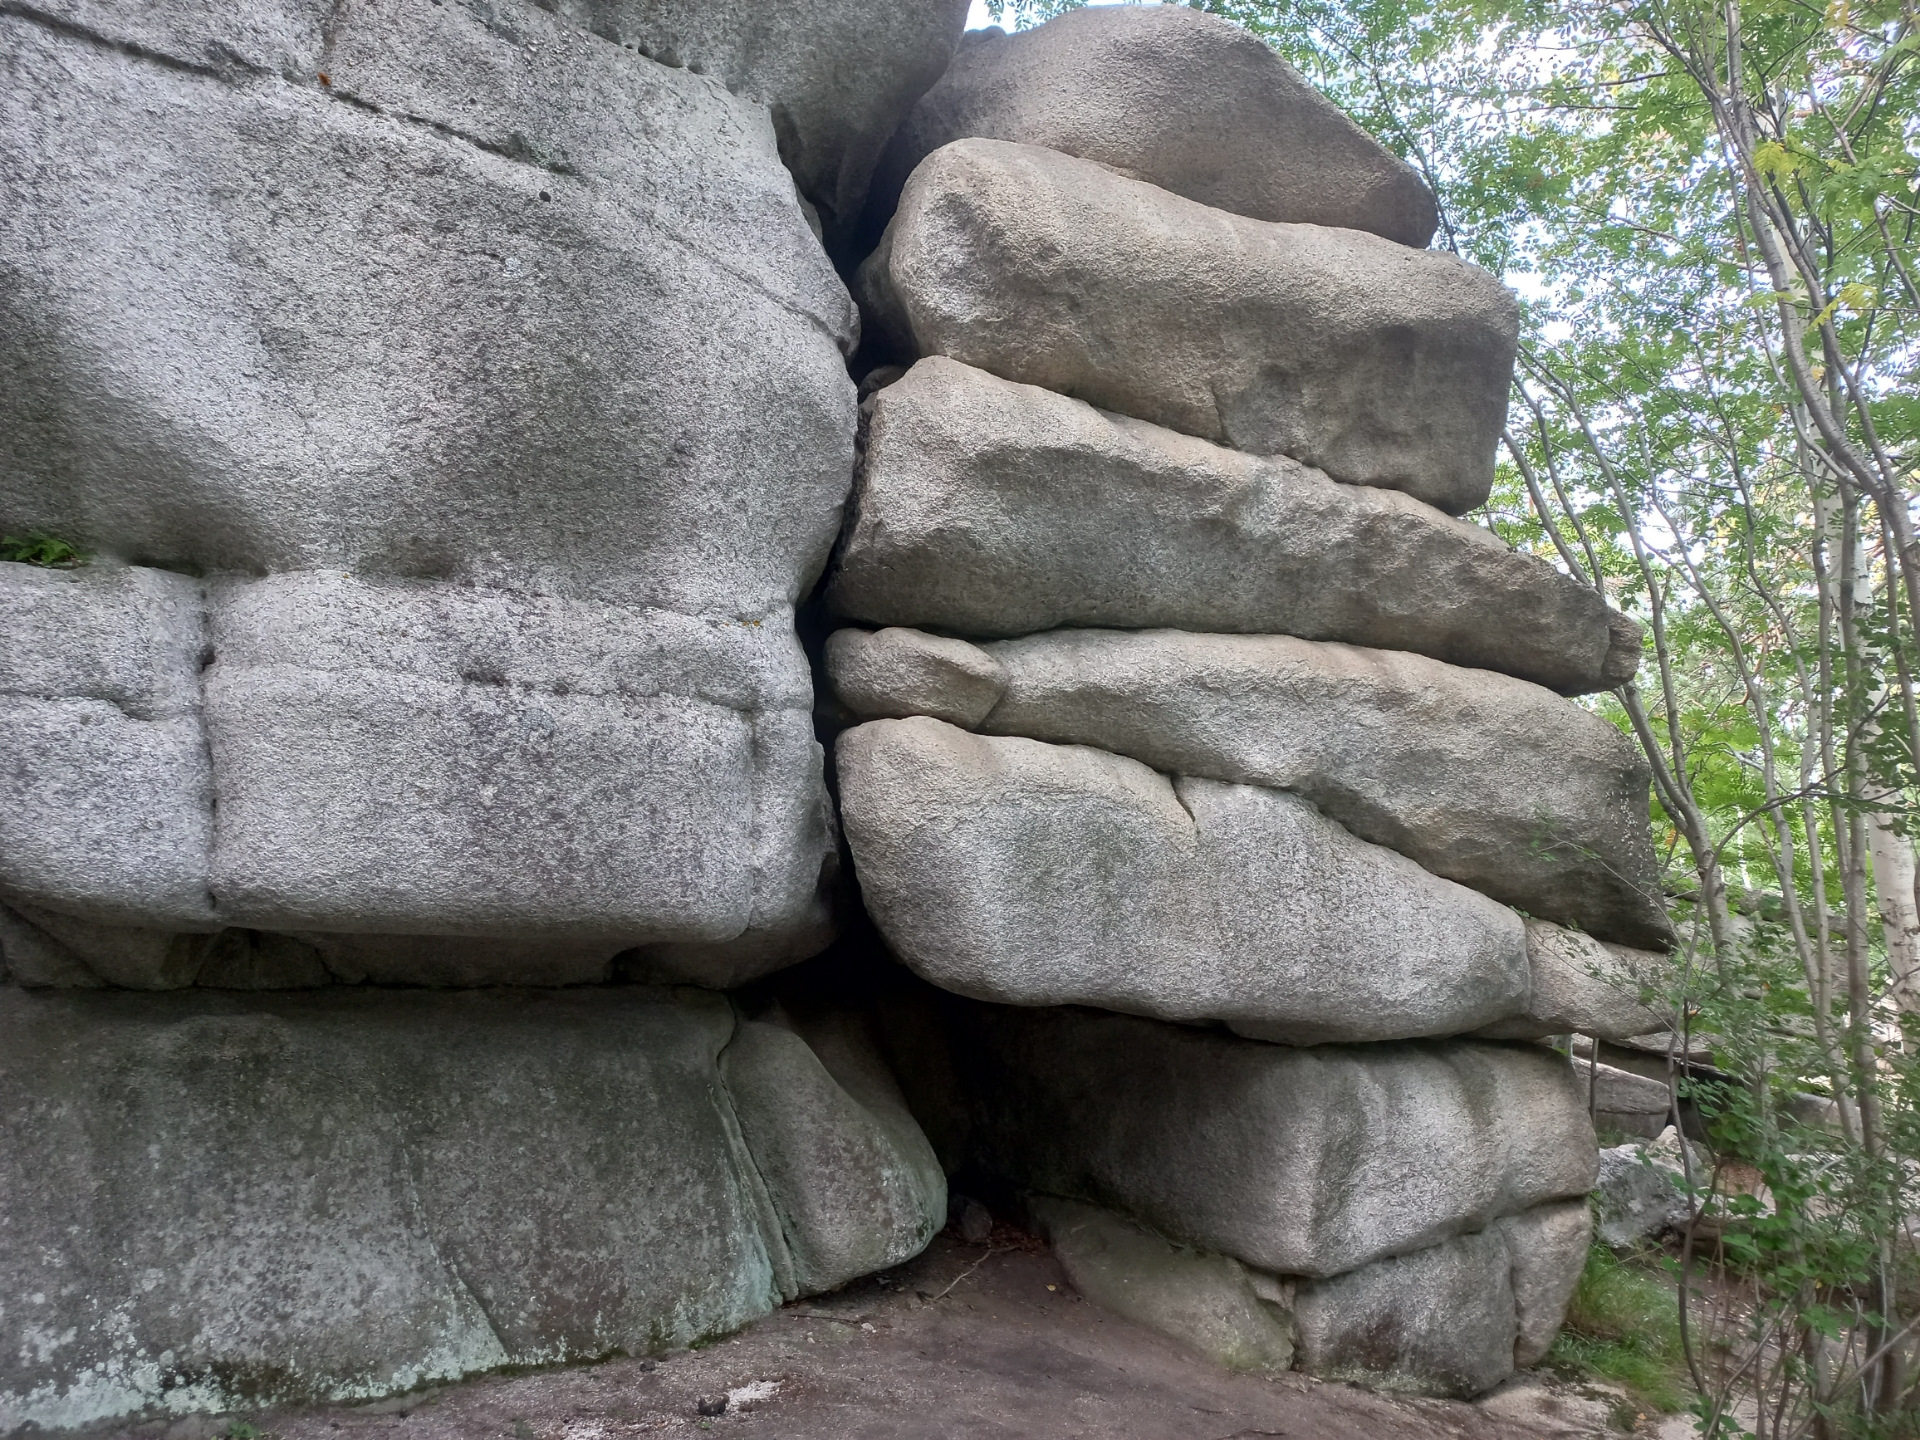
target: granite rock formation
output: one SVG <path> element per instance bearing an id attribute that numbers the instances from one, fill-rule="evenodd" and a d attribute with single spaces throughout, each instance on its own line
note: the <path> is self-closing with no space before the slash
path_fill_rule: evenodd
<path id="1" fill-rule="evenodd" d="M 1641 634 L 1601 596 L 1461 517 L 1487 498 L 1516 342 L 1517 304 L 1496 278 L 1426 245 L 1437 209 L 1419 178 L 1233 25 L 1181 7 L 1093 10 L 960 43 L 961 0 L 224 0 L 0 6 L 0 535 L 64 540 L 0 566 L 0 1435 L 303 1399 L 369 1397 L 492 1368 L 674 1349 L 913 1255 L 941 1222 L 956 1167 L 1018 1196 L 1087 1296 L 1234 1365 L 1471 1395 L 1545 1354 L 1585 1251 L 1596 1158 L 1587 1087 L 1549 1037 L 1644 1035 L 1668 932 L 1636 751 L 1578 697 L 1630 678 Z M 1640 1101 L 1603 1069 L 1604 1114 Z"/>

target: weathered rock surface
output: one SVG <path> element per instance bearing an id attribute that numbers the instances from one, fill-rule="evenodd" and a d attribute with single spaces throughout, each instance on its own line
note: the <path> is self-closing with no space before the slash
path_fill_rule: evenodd
<path id="1" fill-rule="evenodd" d="M 825 563 L 854 454 L 853 305 L 807 225 L 765 109 L 698 75 L 668 68 L 529 5 L 200 6 L 111 7 L 66 0 L 47 16 L 0 16 L 0 510 L 9 530 L 47 530 L 109 559 L 154 562 L 209 575 L 211 668 L 195 652 L 180 714 L 109 714 L 111 696 L 32 693 L 33 667 L 9 679 L 15 789 L 39 787 L 0 863 L 0 896 L 65 916 L 164 936 L 226 924 L 281 930 L 597 943 L 570 978 L 603 978 L 613 954 L 640 945 L 655 977 L 733 984 L 817 949 L 831 931 L 817 887 L 834 848 L 791 607 Z M 55 637 L 62 674 L 110 664 L 110 642 L 83 626 Z M 386 979 L 445 983 L 464 961 L 368 966 Z M 474 973 L 546 983 L 552 969 L 501 970 L 498 953 Z M 0 591 L 6 630 L 27 602 L 18 585 Z M 896 7 L 900 34 L 942 7 Z"/>
<path id="2" fill-rule="evenodd" d="M 1074 1288 L 1088 1301 L 1162 1335 L 1229 1370 L 1271 1374 L 1290 1370 L 1293 1359 L 1292 1287 L 1229 1258 L 1177 1246 L 1109 1210 L 1047 1196 L 1033 1196 L 1027 1205 Z"/>
<path id="3" fill-rule="evenodd" d="M 1206 205 L 1262 220 L 1357 228 L 1415 247 L 1427 246 L 1438 223 L 1435 198 L 1414 169 L 1385 150 L 1252 34 L 1215 16 L 1176 6 L 1109 6 L 1070 11 L 1030 31 L 970 37 L 939 82 L 920 99 L 889 145 L 875 184 L 875 204 L 884 219 L 910 173 L 926 155 L 957 138 L 982 137 L 1042 146 L 1096 162 Z"/>
<path id="4" fill-rule="evenodd" d="M 832 1289 L 851 1278 L 888 1268 L 918 1254 L 946 1222 L 947 1194 L 944 1173 L 874 1047 L 850 1016 L 832 1014 L 809 1017 L 806 1039 L 788 1023 L 743 1022 L 721 1058 L 721 1070 L 758 1173 L 767 1185 L 792 1257 L 791 1292 L 810 1293 Z"/>
<path id="5" fill-rule="evenodd" d="M 1163 772 L 1298 792 L 1353 833 L 1408 856 L 1432 871 L 1536 915 L 1581 926 L 1606 938 L 1661 945 L 1670 937 L 1648 825 L 1649 772 L 1637 746 L 1601 717 L 1526 682 L 1407 654 L 1278 637 L 1090 630 L 1053 632 L 986 647 L 1006 674 L 1005 690 L 981 726 L 987 732 L 1097 747 L 1131 756 Z M 1650 1018 L 1632 1033 L 1658 1027 Z"/>
<path id="6" fill-rule="evenodd" d="M 1498 1232 L 1487 1230 L 1423 1249 L 1387 1258 L 1334 1278 L 1302 1285 L 1296 1299 L 1300 1368 L 1323 1377 L 1353 1379 L 1431 1394 L 1470 1396 L 1485 1392 L 1512 1372 L 1516 1316 L 1508 1250 Z"/>
<path id="7" fill-rule="evenodd" d="M 748 622 L 444 584 L 380 584 L 320 571 L 206 585 L 152 570 L 95 567 L 64 573 L 4 566 L 0 609 L 17 622 L 0 663 L 0 721 L 19 736 L 5 773 L 17 841 L 0 854 L 0 893 L 26 909 L 127 926 L 130 934 L 84 942 L 54 934 L 101 978 L 127 965 L 109 952 L 145 944 L 145 988 L 193 983 L 176 932 L 235 927 L 369 936 L 326 967 L 339 978 L 408 984 L 573 983 L 606 979 L 615 954 L 648 947 L 649 978 L 736 984 L 820 949 L 830 934 L 821 883 L 835 843 L 811 722 L 808 670 L 785 608 Z M 140 690 L 112 677 L 132 665 L 142 644 L 158 681 Z M 527 943 L 459 946 L 455 936 Z M 163 611 L 126 598 L 165 595 Z"/>
<path id="8" fill-rule="evenodd" d="M 1279 1275 L 1330 1278 L 1379 1259 L 1420 1250 L 1552 1202 L 1586 1195 L 1596 1173 L 1593 1131 L 1565 1058 L 1539 1047 L 1468 1041 L 1298 1049 L 1120 1015 L 979 1005 L 955 1000 L 943 1008 L 962 1090 L 970 1106 L 968 1146 L 975 1162 L 1032 1190 L 1123 1211 L 1173 1240 Z"/>
<path id="9" fill-rule="evenodd" d="M 853 457 L 854 395 L 841 358 L 857 326 L 851 302 L 806 225 L 765 112 L 702 77 L 664 67 L 527 6 L 403 5 L 386 0 L 334 15 L 330 6 L 86 7 L 75 18 L 183 63 L 162 63 L 9 13 L 0 155 L 0 508 L 10 527 L 47 530 L 98 554 L 254 573 L 337 567 L 362 576 L 442 580 L 753 619 L 797 598 L 826 557 Z M 246 67 L 285 65 L 301 83 L 245 83 Z M 225 72 L 210 57 L 231 43 L 241 58 Z"/>
<path id="10" fill-rule="evenodd" d="M 1641 654 L 1639 627 L 1543 560 L 1506 549 L 1492 534 L 1390 490 L 1341 484 L 1289 459 L 1244 454 L 932 355 L 875 395 L 854 512 L 831 584 L 831 603 L 848 618 L 889 626 L 929 626 L 981 637 L 1005 637 L 1070 626 L 1283 634 L 1422 653 L 1458 665 L 1501 671 L 1567 694 L 1612 687 L 1633 676 Z"/>
<path id="11" fill-rule="evenodd" d="M 769 107 L 782 158 L 819 211 L 830 237 L 845 238 L 861 219 L 871 175 L 889 137 L 914 103 L 944 72 L 961 36 L 967 12 L 967 0 L 746 0 L 717 4 L 709 0 L 541 0 L 547 7 L 664 64 L 685 66 Z"/>
<path id="12" fill-rule="evenodd" d="M 1134 760 L 1084 747 L 976 736 L 929 718 L 870 722 L 842 734 L 837 751 L 843 821 L 868 910 L 891 948 L 924 978 L 963 995 L 1022 1005 L 1085 1004 L 1167 1019 L 1223 1021 L 1242 1034 L 1301 1043 L 1459 1033 L 1523 1009 L 1528 985 L 1523 929 L 1515 913 L 1342 830 L 1297 796 L 1259 787 L 1162 776 Z"/>
<path id="13" fill-rule="evenodd" d="M 0 988 L 0 1126 L 0 1428 L 73 1426 L 120 1415 L 370 1396 L 476 1370 L 661 1350 L 735 1327 L 792 1295 L 845 1282 L 878 1256 L 903 1258 L 919 1248 L 944 1210 L 944 1190 L 919 1138 L 896 1150 L 905 1117 L 875 1114 L 793 1035 L 739 1022 L 719 997 L 632 988 L 618 992 L 344 993 L 299 997 L 36 995 Z M 919 1193 L 870 1189 L 868 1180 L 912 1173 Z M 755 1136 L 785 1131 L 777 1156 Z"/>
<path id="14" fill-rule="evenodd" d="M 1486 500 L 1518 336 L 1516 301 L 1493 277 L 1448 255 L 1417 251 L 1359 231 L 1271 224 L 1216 210 L 1056 151 L 970 138 L 935 151 L 914 171 L 881 244 L 860 270 L 858 289 L 883 345 L 902 355 L 937 354 L 1244 451 L 1292 456 L 1342 481 L 1398 489 L 1456 515 Z"/>
<path id="15" fill-rule="evenodd" d="M 138 923 L 174 930 L 217 928 L 205 876 L 212 837 L 210 773 L 200 715 L 199 673 L 206 644 L 200 583 L 185 576 L 123 567 L 61 571 L 0 562 L 0 899 L 110 925 Z"/>
<path id="16" fill-rule="evenodd" d="M 804 920 L 831 840 L 804 659 L 784 611 L 761 624 L 550 601 L 449 587 L 398 588 L 312 574 L 278 577 L 242 588 L 217 610 L 206 707 L 221 818 L 212 874 L 222 914 L 260 928 L 608 939 L 626 943 L 729 940 L 770 919 Z"/>
<path id="17" fill-rule="evenodd" d="M 1497 1227 L 1505 1240 L 1511 1260 L 1510 1282 L 1516 1306 L 1517 1328 L 1513 1356 L 1516 1366 L 1526 1369 L 1544 1359 L 1560 1327 L 1586 1261 L 1593 1225 L 1591 1206 L 1586 1197 L 1544 1206 L 1499 1221 Z"/>
<path id="18" fill-rule="evenodd" d="M 1662 1017 L 1640 1001 L 1641 985 L 1651 983 L 1665 966 L 1664 956 L 1617 945 L 1607 945 L 1589 935 L 1537 919 L 1525 922 L 1532 980 L 1526 1013 L 1485 1027 L 1478 1033 L 1488 1038 L 1526 1039 L 1578 1033 L 1616 1042 L 1663 1029 Z"/>
<path id="19" fill-rule="evenodd" d="M 1326 1376 L 1350 1378 L 1424 1393 L 1468 1397 L 1485 1392 L 1513 1371 L 1542 1359 L 1560 1325 L 1586 1257 L 1590 1223 L 1587 1200 L 1581 1198 L 1544 1205 L 1501 1219 L 1482 1231 L 1367 1265 L 1345 1275 L 1300 1285 L 1295 1301 L 1301 1368 Z"/>
<path id="20" fill-rule="evenodd" d="M 968 642 L 901 627 L 890 627 L 876 633 L 844 628 L 827 638 L 824 658 L 838 700 L 860 718 L 904 718 L 916 715 L 931 716 L 965 728 L 974 728 L 986 717 L 1004 690 L 1004 670 L 984 651 Z"/>

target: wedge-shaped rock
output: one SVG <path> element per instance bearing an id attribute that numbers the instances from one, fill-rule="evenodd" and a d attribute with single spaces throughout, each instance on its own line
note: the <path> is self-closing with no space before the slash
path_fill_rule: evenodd
<path id="1" fill-rule="evenodd" d="M 1631 944 L 1664 944 L 1669 934 L 1648 821 L 1649 776 L 1637 746 L 1603 718 L 1527 682 L 1402 653 L 1279 637 L 1091 630 L 1053 632 L 984 647 L 1006 672 L 1005 690 L 981 726 L 987 732 L 1097 747 L 1133 757 L 1162 772 L 1292 790 L 1362 838 L 1401 852 L 1433 871 L 1528 912 Z"/>
<path id="2" fill-rule="evenodd" d="M 901 718 L 926 714 L 969 729 L 979 724 L 993 708 L 1004 688 L 1005 676 L 999 665 L 977 645 L 898 626 L 871 633 L 854 629 L 838 630 L 827 639 L 824 658 L 837 700 L 860 718 Z"/>
<path id="3" fill-rule="evenodd" d="M 1273 1275 L 1327 1278 L 1478 1231 L 1544 1204 L 1586 1195 L 1598 1169 L 1593 1128 L 1565 1058 L 1542 1047 L 1461 1041 L 1299 1049 L 1147 1020 L 1077 1009 L 1037 1010 L 954 1001 L 946 1005 L 946 1031 L 970 1111 L 968 1153 L 975 1162 L 1029 1189 L 1121 1210 L 1175 1242 L 1226 1255 Z"/>
<path id="4" fill-rule="evenodd" d="M 1134 760 L 1092 749 L 976 736 L 935 720 L 873 721 L 842 734 L 837 755 L 843 820 L 868 910 L 893 951 L 925 978 L 958 994 L 1020 1005 L 1084 1004 L 1171 1020 L 1224 1022 L 1241 1034 L 1305 1044 L 1459 1033 L 1524 1008 L 1528 984 L 1522 922 L 1513 912 L 1394 853 L 1355 838 L 1296 795 L 1187 777 L 1172 781 Z"/>
<path id="5" fill-rule="evenodd" d="M 257 574 L 327 567 L 387 578 L 446 580 L 723 616 L 762 617 L 803 594 L 827 556 L 853 456 L 855 396 L 842 360 L 858 322 L 849 298 L 807 226 L 765 109 L 700 76 L 664 67 L 528 4 L 118 5 L 58 0 L 59 21 L 0 16 L 0 276 L 0 512 L 10 530 L 43 529 L 98 555 Z M 222 84 L 231 64 L 299 77 L 303 83 Z"/>
<path id="6" fill-rule="evenodd" d="M 1459 665 L 1501 671 L 1567 694 L 1611 687 L 1633 676 L 1641 653 L 1639 627 L 1543 560 L 1506 549 L 1493 535 L 1390 490 L 1338 484 L 1294 461 L 1242 454 L 940 357 L 928 357 L 874 397 L 856 504 L 829 593 L 840 614 L 876 625 L 933 627 L 975 636 L 1013 636 L 1070 625 L 1283 634 L 1418 652 Z"/>
<path id="7" fill-rule="evenodd" d="M 1526 1013 L 1486 1027 L 1478 1033 L 1489 1038 L 1526 1039 L 1577 1033 L 1615 1042 L 1663 1030 L 1666 1022 L 1640 999 L 1643 985 L 1654 983 L 1665 967 L 1664 956 L 1622 946 L 1605 944 L 1589 935 L 1539 920 L 1528 920 L 1526 929 L 1532 980 Z"/>
<path id="8" fill-rule="evenodd" d="M 263 580 L 224 597 L 217 611 L 206 707 L 222 815 L 211 873 L 223 916 L 236 924 L 278 929 L 711 944 L 808 922 L 832 836 L 811 728 L 806 663 L 784 613 L 763 626 L 442 586 L 383 587 L 324 573 Z"/>
<path id="9" fill-rule="evenodd" d="M 1293 1357 L 1292 1287 L 1227 1257 L 1174 1245 L 1121 1216 L 1099 1208 L 1049 1196 L 1033 1196 L 1027 1205 L 1074 1289 L 1086 1300 L 1159 1334 L 1229 1370 L 1274 1373 L 1290 1370 Z"/>
<path id="10" fill-rule="evenodd" d="M 938 149 L 916 168 L 880 246 L 861 268 L 858 287 L 883 344 L 902 355 L 938 354 L 1241 450 L 1293 456 L 1341 481 L 1399 489 L 1455 515 L 1482 503 L 1489 492 L 1516 346 L 1517 310 L 1513 296 L 1488 274 L 1448 255 L 1417 251 L 1359 231 L 1267 223 L 1207 207 L 1091 163 L 1032 146 L 970 138 Z"/>
<path id="11" fill-rule="evenodd" d="M 915 1130 L 904 1155 L 893 1148 L 905 1117 L 875 1114 L 791 1033 L 739 1022 L 722 998 L 633 987 L 616 992 L 431 995 L 415 991 L 260 997 L 0 993 L 0 1091 L 8 1096 L 0 1188 L 0 1431 L 68 1428 L 119 1417 L 375 1396 L 474 1371 L 667 1350 L 736 1327 L 794 1295 L 845 1283 L 875 1256 L 895 1261 L 917 1251 L 945 1211 L 944 1189 Z M 762 1164 L 759 1134 L 782 1134 L 781 1164 Z M 916 1176 L 896 1194 L 868 1189 L 872 1176 Z"/>
<path id="12" fill-rule="evenodd" d="M 99 566 L 64 571 L 0 562 L 0 899 L 105 925 L 142 924 L 167 931 L 217 929 L 207 883 L 212 784 L 200 707 L 200 670 L 207 641 L 202 585 L 189 577 L 151 569 Z"/>
<path id="13" fill-rule="evenodd" d="M 1184 6 L 1103 6 L 1070 11 L 1037 28 L 1009 36 L 990 31 L 969 38 L 943 77 L 916 105 L 890 144 L 876 179 L 874 201 L 885 219 L 910 171 L 931 151 L 965 136 L 1036 144 L 1094 161 L 1207 205 L 1258 219 L 1363 229 L 1416 248 L 1428 245 L 1438 221 L 1435 198 L 1416 172 L 1369 137 L 1265 44 L 1237 25 Z"/>

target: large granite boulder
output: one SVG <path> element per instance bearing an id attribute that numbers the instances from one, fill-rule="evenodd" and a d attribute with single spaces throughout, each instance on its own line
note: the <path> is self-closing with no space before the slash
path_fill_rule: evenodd
<path id="1" fill-rule="evenodd" d="M 858 714 L 896 715 L 958 716 L 967 708 L 956 698 L 962 673 L 997 679 L 998 697 L 975 726 L 984 732 L 1095 747 L 1129 756 L 1165 773 L 1289 790 L 1362 838 L 1399 851 L 1432 871 L 1529 912 L 1616 939 L 1656 945 L 1669 938 L 1649 831 L 1647 766 L 1633 743 L 1602 718 L 1525 682 L 1403 654 L 1279 637 L 1097 630 L 1056 631 L 973 649 L 980 659 L 966 671 L 952 658 L 939 683 L 899 670 L 895 692 L 884 695 L 875 652 L 906 654 L 908 630 L 830 645 L 828 671 L 854 681 L 841 700 Z M 1608 1026 L 1642 1034 L 1660 1023 L 1641 1010 Z M 960 658 L 962 641 L 922 639 Z M 966 690 L 984 700 L 984 680 Z"/>
<path id="2" fill-rule="evenodd" d="M 1284 634 L 1422 653 L 1458 665 L 1501 671 L 1568 694 L 1612 687 L 1632 677 L 1641 653 L 1640 627 L 1607 607 L 1599 595 L 1535 557 L 1510 551 L 1487 530 L 1455 520 L 1396 491 L 1342 484 L 1287 458 L 1248 455 L 932 355 L 874 395 L 853 513 L 831 583 L 831 603 L 848 618 L 889 626 L 929 626 L 973 636 L 1004 638 L 1068 625 Z"/>
<path id="3" fill-rule="evenodd" d="M 274 7 L 206 9 L 199 48 L 144 34 L 203 7 L 124 8 L 127 50 L 10 13 L 0 167 L 0 507 L 11 530 L 44 529 L 99 555 L 213 571 L 346 570 L 361 578 L 443 581 L 751 619 L 798 597 L 826 557 L 853 456 L 853 393 L 841 360 L 857 324 L 851 303 L 805 223 L 765 112 L 703 78 L 656 64 L 528 6 L 413 5 L 384 0 L 340 13 L 327 52 L 289 59 L 299 84 L 230 84 L 200 70 L 237 13 L 263 25 Z M 128 52 L 146 43 L 183 64 Z"/>
<path id="4" fill-rule="evenodd" d="M 911 171 L 931 152 L 961 137 L 982 137 L 1042 146 L 1090 160 L 1209 206 L 1259 219 L 1365 230 L 1416 248 L 1428 245 L 1438 221 L 1435 197 L 1413 168 L 1389 153 L 1310 86 L 1293 67 L 1247 31 L 1218 17 L 1182 6 L 1095 6 L 1070 11 L 1036 28 L 1009 36 L 993 30 L 968 38 L 950 68 L 918 102 L 893 138 L 875 180 L 874 206 L 884 221 Z"/>
<path id="5" fill-rule="evenodd" d="M 1168 1239 L 1278 1275 L 1323 1280 L 1473 1233 L 1546 1204 L 1585 1197 L 1597 1173 L 1593 1128 L 1565 1057 L 1541 1047 L 1470 1041 L 1294 1048 L 1154 1021 L 1079 1009 L 1027 1009 L 948 1000 L 939 1009 L 966 1112 L 964 1154 L 1025 1189 L 1122 1211 Z"/>
<path id="6" fill-rule="evenodd" d="M 818 886 L 834 845 L 791 608 L 825 564 L 853 463 L 855 309 L 807 224 L 765 108 L 527 5 L 314 4 L 124 7 L 69 0 L 48 13 L 0 15 L 0 515 L 10 533 L 43 529 L 135 571 L 46 592 L 19 578 L 0 585 L 0 629 L 27 635 L 0 658 L 5 725 L 21 728 L 2 783 L 13 819 L 0 863 L 0 900 L 160 937 L 220 927 L 589 944 L 571 978 L 604 978 L 613 956 L 639 947 L 654 977 L 732 984 L 820 948 L 829 934 Z M 138 639 L 167 696 L 110 716 L 91 676 Z M 380 940 L 386 981 L 445 979 L 451 969 L 389 963 L 405 944 Z M 481 982 L 548 981 L 554 970 L 494 963 Z M 167 616 L 112 598 L 117 589 L 169 594 Z"/>
<path id="7" fill-rule="evenodd" d="M 1348 833 L 1298 796 L 1261 787 L 1162 775 L 1131 759 L 1093 749 L 973 735 L 931 718 L 870 722 L 842 734 L 836 748 L 843 821 L 868 910 L 891 949 L 924 978 L 959 994 L 1022 1005 L 1083 1004 L 1171 1020 L 1224 1022 L 1240 1034 L 1304 1044 L 1460 1033 L 1524 1010 L 1529 980 L 1522 921 L 1511 910 Z"/>
<path id="8" fill-rule="evenodd" d="M 1399 489 L 1455 515 L 1483 503 L 1491 486 L 1517 340 L 1517 302 L 1492 276 L 1447 254 L 1417 251 L 1359 231 L 1256 221 L 1217 210 L 1053 150 L 968 138 L 934 151 L 914 172 L 879 247 L 860 268 L 858 289 L 881 346 L 903 356 L 937 354 L 1244 451 L 1291 456 L 1341 481 Z"/>
<path id="9" fill-rule="evenodd" d="M 114 1417 L 373 1396 L 475 1371 L 665 1350 L 731 1329 L 781 1303 L 916 1254 L 945 1217 L 944 1180 L 898 1101 L 842 1076 L 878 1063 L 819 1058 L 786 1028 L 741 1020 L 719 996 L 633 988 L 615 992 L 361 993 L 263 998 L 0 993 L 0 1313 L 0 1429 L 73 1427 Z"/>

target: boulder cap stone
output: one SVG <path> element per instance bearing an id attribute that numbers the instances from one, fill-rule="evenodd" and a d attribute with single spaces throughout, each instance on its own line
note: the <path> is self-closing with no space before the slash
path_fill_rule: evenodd
<path id="1" fill-rule="evenodd" d="M 1129 758 L 1090 748 L 975 735 L 930 718 L 872 721 L 842 733 L 836 747 L 843 823 L 867 909 L 891 950 L 922 977 L 958 994 L 1015 1005 L 1083 1004 L 1170 1020 L 1222 1022 L 1238 1033 L 1302 1044 L 1456 1034 L 1525 1009 L 1528 979 L 1522 922 L 1511 910 L 1346 832 L 1298 796 L 1262 787 L 1166 777 Z"/>
<path id="2" fill-rule="evenodd" d="M 1392 490 L 1342 484 L 1288 458 L 1248 455 L 931 355 L 875 394 L 851 519 L 830 581 L 829 600 L 838 614 L 873 625 L 928 627 L 975 637 L 1005 637 L 1073 626 L 1282 634 L 1413 651 L 1458 665 L 1500 671 L 1566 694 L 1609 688 L 1629 680 L 1640 662 L 1641 631 L 1594 592 L 1537 557 L 1510 550 L 1491 533 Z"/>
<path id="3" fill-rule="evenodd" d="M 936 150 L 916 168 L 878 248 L 862 265 L 855 282 L 878 348 L 893 358 L 937 354 L 1250 453 L 1288 455 L 1345 482 L 1399 489 L 1455 515 L 1483 504 L 1490 490 L 1517 343 L 1517 301 L 1493 276 L 1447 254 L 1413 250 L 1365 232 L 1252 220 L 1208 207 L 1059 152 L 994 140 L 963 139 Z"/>
<path id="4" fill-rule="evenodd" d="M 916 104 L 890 142 L 875 178 L 873 206 L 883 224 L 911 171 L 934 149 L 968 136 L 1038 145 L 1089 160 L 1209 206 L 1261 220 L 1353 228 L 1423 249 L 1439 223 L 1435 197 L 1413 168 L 1386 150 L 1304 80 L 1295 68 L 1247 31 L 1213 15 L 1174 4 L 1074 9 L 1028 31 L 969 35 L 944 75 Z"/>

